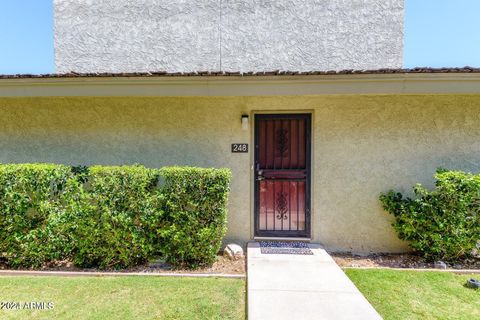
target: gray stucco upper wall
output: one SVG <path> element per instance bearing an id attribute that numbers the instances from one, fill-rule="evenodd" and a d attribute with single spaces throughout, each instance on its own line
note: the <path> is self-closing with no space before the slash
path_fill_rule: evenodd
<path id="1" fill-rule="evenodd" d="M 403 46 L 404 0 L 136 0 L 54 0 L 55 54 L 56 72 L 131 72 L 154 71 L 182 72 L 201 71 L 254 71 L 287 70 L 293 71 L 398 68 L 402 66 Z"/>

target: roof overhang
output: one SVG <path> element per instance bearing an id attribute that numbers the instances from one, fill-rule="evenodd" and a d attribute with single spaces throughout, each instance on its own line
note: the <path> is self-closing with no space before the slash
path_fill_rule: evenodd
<path id="1" fill-rule="evenodd" d="M 144 97 L 173 96 L 239 96 L 318 95 L 378 94 L 480 94 L 480 73 L 395 73 L 393 74 L 345 74 L 313 75 L 233 76 L 140 76 L 64 77 L 42 77 L 6 78 L 0 79 L 0 97 L 85 96 L 93 97 L 98 96 L 140 96 Z"/>

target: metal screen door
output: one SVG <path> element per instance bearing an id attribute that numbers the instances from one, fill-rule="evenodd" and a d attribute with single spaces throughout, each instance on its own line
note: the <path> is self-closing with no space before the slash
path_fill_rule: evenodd
<path id="1" fill-rule="evenodd" d="M 310 148 L 311 118 L 310 114 L 257 114 L 255 118 L 255 236 L 276 237 L 310 237 Z"/>

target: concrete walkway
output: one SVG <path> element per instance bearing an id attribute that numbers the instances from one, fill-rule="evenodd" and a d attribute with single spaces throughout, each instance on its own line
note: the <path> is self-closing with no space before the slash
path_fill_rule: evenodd
<path id="1" fill-rule="evenodd" d="M 343 319 L 369 320 L 382 318 L 379 315 L 323 248 L 319 245 L 308 244 L 314 255 L 284 254 L 262 254 L 259 242 L 253 242 L 248 245 L 247 257 L 248 315 L 249 320 L 290 319 L 306 320 L 313 319 L 326 319 L 330 320 Z"/>

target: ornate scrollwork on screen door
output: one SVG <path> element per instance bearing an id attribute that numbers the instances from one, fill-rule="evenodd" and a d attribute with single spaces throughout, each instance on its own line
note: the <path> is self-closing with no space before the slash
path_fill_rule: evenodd
<path id="1" fill-rule="evenodd" d="M 288 216 L 287 217 L 288 207 L 287 196 L 285 192 L 279 192 L 278 194 L 277 192 L 276 203 L 276 209 L 277 213 L 276 218 L 280 220 L 287 220 Z"/>
<path id="2" fill-rule="evenodd" d="M 286 129 L 280 128 L 282 129 L 277 130 L 276 136 L 277 135 L 276 139 L 277 143 L 277 149 L 281 156 L 283 157 L 286 152 L 287 152 L 288 148 L 288 132 Z"/>

